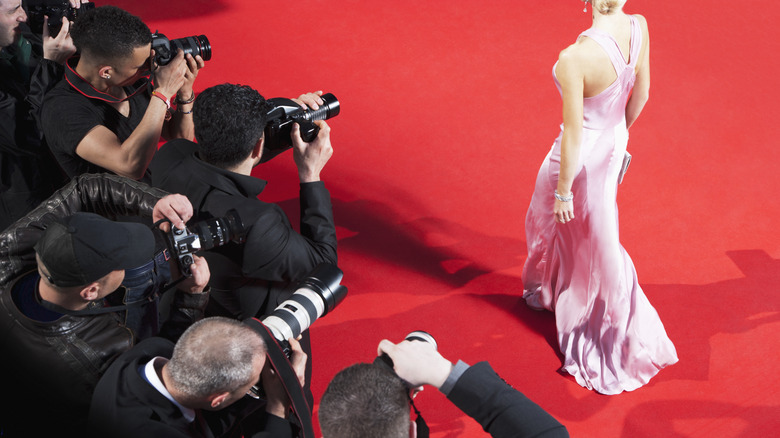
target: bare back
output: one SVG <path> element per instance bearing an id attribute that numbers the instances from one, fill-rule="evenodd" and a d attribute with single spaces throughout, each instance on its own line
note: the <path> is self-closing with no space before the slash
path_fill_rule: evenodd
<path id="1" fill-rule="evenodd" d="M 617 79 L 617 75 L 609 56 L 599 44 L 587 36 L 581 36 L 577 41 L 562 52 L 571 54 L 580 61 L 578 66 L 581 70 L 583 77 L 583 98 L 596 96 L 605 90 Z M 619 14 L 592 27 L 610 35 L 616 42 L 623 57 L 623 61 L 627 64 L 633 61 L 630 56 L 631 50 L 631 23 L 628 15 Z M 646 63 L 648 51 L 648 30 L 646 21 L 643 17 L 636 15 L 640 24 L 642 36 L 642 43 L 635 69 L 638 79 L 642 75 L 643 67 Z"/>

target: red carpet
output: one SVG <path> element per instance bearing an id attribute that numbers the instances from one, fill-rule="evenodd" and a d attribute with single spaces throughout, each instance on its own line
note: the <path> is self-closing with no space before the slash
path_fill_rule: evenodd
<path id="1" fill-rule="evenodd" d="M 525 245 L 523 222 L 538 167 L 557 133 L 561 106 L 550 73 L 558 52 L 591 24 L 579 1 L 530 2 L 500 1 L 418 2 L 196 0 L 110 1 L 127 9 L 172 38 L 206 33 L 215 53 L 196 83 L 197 90 L 222 82 L 250 84 L 267 97 L 291 97 L 317 89 L 334 93 L 342 103 L 342 114 L 330 121 L 335 154 L 322 176 L 333 195 L 339 238 L 340 263 L 350 295 L 344 303 L 312 327 L 316 399 L 336 372 L 355 361 L 371 361 L 381 338 L 398 341 L 415 328 L 432 332 L 446 357 L 471 363 L 487 359 L 504 378 L 565 423 L 573 437 L 761 437 L 775 435 L 780 424 L 779 331 L 780 236 L 776 231 L 780 182 L 777 175 L 779 125 L 776 111 L 780 5 L 768 0 L 736 4 L 698 0 L 667 2 L 629 0 L 625 11 L 645 14 L 651 27 L 652 98 L 631 133 L 629 148 L 635 158 L 619 193 L 621 240 L 636 264 L 640 281 L 677 347 L 680 360 L 638 391 L 610 397 L 591 393 L 560 373 L 552 314 L 529 311 L 520 298 Z M 432 389 L 417 397 L 435 437 L 484 437 L 479 427 Z M 297 217 L 297 178 L 289 152 L 258 168 L 257 174 L 271 182 L 262 199 L 282 203 L 293 218 Z"/>

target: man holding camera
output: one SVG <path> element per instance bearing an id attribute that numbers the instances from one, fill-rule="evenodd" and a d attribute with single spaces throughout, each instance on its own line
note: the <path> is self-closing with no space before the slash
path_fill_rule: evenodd
<path id="1" fill-rule="evenodd" d="M 0 0 L 0 229 L 4 229 L 15 220 L 31 210 L 65 183 L 66 179 L 43 140 L 43 133 L 38 121 L 40 108 L 45 94 L 63 77 L 63 62 L 77 51 L 68 33 L 69 23 L 64 17 L 61 30 L 57 35 L 49 35 L 47 26 L 43 26 L 42 35 L 32 33 L 26 23 L 27 15 L 20 0 Z M 81 3 L 77 0 L 69 0 L 72 7 L 79 8 Z"/>
<path id="2" fill-rule="evenodd" d="M 5 358 L 0 364 L 1 387 L 16 402 L 0 411 L 0 435 L 42 436 L 49 433 L 66 434 L 84 427 L 92 390 L 112 360 L 132 346 L 137 338 L 118 316 L 119 307 L 104 307 L 106 298 L 120 293 L 126 270 L 147 263 L 154 254 L 155 240 L 150 229 L 140 224 L 114 222 L 96 214 L 78 211 L 88 208 L 106 215 L 149 214 L 155 219 L 168 218 L 172 223 L 182 226 L 191 213 L 191 205 L 182 195 L 167 195 L 141 183 L 113 175 L 101 174 L 78 177 L 0 235 L 0 348 Z M 192 278 L 179 284 L 170 309 L 170 316 L 159 333 L 174 340 L 193 322 L 202 317 L 208 298 L 204 289 L 210 276 L 205 259 L 196 259 Z"/>
<path id="3" fill-rule="evenodd" d="M 48 94 L 43 107 L 42 124 L 48 143 L 61 166 L 70 177 L 85 173 L 110 172 L 136 179 L 144 177 L 148 165 L 157 148 L 161 134 L 167 138 L 193 138 L 192 109 L 194 81 L 204 62 L 201 56 L 193 57 L 180 51 L 170 62 L 163 66 L 155 64 L 151 45 L 151 31 L 139 18 L 113 6 L 96 7 L 81 15 L 73 25 L 70 32 L 76 47 L 80 50 L 80 57 L 71 59 L 66 63 L 65 78 Z M 147 78 L 150 68 L 154 77 L 151 87 Z"/>
<path id="4" fill-rule="evenodd" d="M 198 143 L 182 140 L 169 141 L 157 154 L 151 164 L 152 185 L 168 191 L 185 194 L 192 201 L 195 219 L 224 217 L 232 210 L 236 210 L 245 230 L 245 243 L 230 243 L 206 252 L 204 256 L 212 267 L 212 305 L 215 313 L 242 319 L 268 314 L 283 300 L 281 284 L 300 280 L 322 262 L 337 264 L 337 242 L 329 193 L 320 179 L 320 174 L 333 152 L 330 142 L 330 129 L 325 121 L 316 121 L 320 132 L 310 144 L 302 141 L 297 124 L 292 133 L 293 153 L 300 182 L 300 235 L 294 230 L 282 209 L 277 205 L 263 202 L 257 199 L 267 182 L 251 177 L 252 169 L 262 160 L 264 152 L 264 131 L 269 105 L 258 92 L 247 86 L 224 84 L 205 89 L 198 97 L 193 108 L 195 133 Z M 315 108 L 323 103 L 318 92 L 300 96 L 297 103 Z"/>
<path id="5" fill-rule="evenodd" d="M 406 340 L 398 344 L 383 339 L 378 346 L 378 354 L 385 354 L 392 360 L 393 370 L 380 361 L 370 364 L 355 364 L 339 372 L 329 384 L 320 402 L 319 421 L 324 438 L 354 438 L 370 436 L 380 436 L 390 438 L 415 438 L 418 431 L 415 423 L 410 421 L 410 389 L 428 384 L 436 387 L 461 410 L 479 422 L 485 431 L 496 437 L 569 438 L 566 428 L 536 404 L 502 380 L 485 361 L 470 367 L 461 360 L 455 365 L 440 355 L 432 343 Z"/>
<path id="6" fill-rule="evenodd" d="M 192 325 L 175 344 L 160 338 L 151 338 L 139 344 L 116 360 L 101 379 L 95 390 L 89 416 L 89 432 L 96 436 L 131 437 L 149 436 L 162 437 L 213 437 L 232 436 L 281 438 L 294 436 L 294 427 L 288 420 L 290 404 L 284 387 L 266 358 L 266 346 L 261 336 L 246 324 L 229 318 L 214 317 L 204 319 Z M 290 339 L 292 368 L 302 385 L 306 357 L 296 340 Z M 257 399 L 249 395 L 257 383 L 262 383 L 266 400 Z"/>

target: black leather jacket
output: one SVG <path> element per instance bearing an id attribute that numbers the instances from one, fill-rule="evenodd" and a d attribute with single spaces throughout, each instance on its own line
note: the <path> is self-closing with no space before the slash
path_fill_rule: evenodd
<path id="1" fill-rule="evenodd" d="M 34 321 L 21 313 L 14 302 L 11 291 L 16 284 L 34 272 L 37 266 L 33 247 L 48 225 L 58 218 L 80 211 L 89 211 L 109 217 L 132 215 L 150 216 L 157 201 L 167 193 L 144 184 L 115 175 L 104 174 L 96 175 L 85 174 L 76 178 L 31 212 L 0 234 L 0 350 L 4 354 L 0 366 L 0 385 L 5 393 L 17 400 L 9 410 L 0 410 L 0 431 L 11 433 L 18 432 L 38 436 L 54 427 L 59 432 L 76 430 L 84 425 L 92 392 L 100 376 L 117 356 L 131 348 L 135 341 L 132 332 L 112 313 L 87 316 L 65 315 L 51 322 Z M 171 308 L 173 312 L 169 320 L 172 334 L 201 318 L 208 300 L 208 293 L 190 294 L 176 291 Z M 24 421 L 31 412 L 44 415 L 44 420 Z"/>
<path id="2" fill-rule="evenodd" d="M 158 200 L 167 195 L 165 191 L 151 187 L 143 183 L 115 175 L 103 174 L 85 174 L 77 177 L 25 216 L 21 218 L 0 234 L 0 287 L 17 276 L 36 267 L 34 246 L 50 223 L 60 218 L 69 216 L 76 212 L 83 211 L 92 212 L 115 220 L 119 216 L 142 216 L 151 217 L 154 206 Z"/>

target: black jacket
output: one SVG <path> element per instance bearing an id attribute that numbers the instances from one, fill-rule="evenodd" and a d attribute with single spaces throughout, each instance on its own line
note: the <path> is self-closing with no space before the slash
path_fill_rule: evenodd
<path id="1" fill-rule="evenodd" d="M 159 189 L 152 188 L 145 184 L 116 175 L 100 174 L 86 174 L 78 177 L 55 193 L 33 210 L 0 233 L 0 286 L 24 272 L 28 271 L 36 266 L 35 255 L 33 247 L 51 222 L 79 211 L 88 211 L 113 219 L 122 216 L 142 216 L 151 217 L 154 206 L 167 193 Z"/>
<path id="2" fill-rule="evenodd" d="M 219 168 L 197 159 L 196 153 L 198 144 L 178 138 L 167 143 L 155 154 L 150 166 L 152 185 L 173 193 L 180 193 L 189 197 L 196 215 L 190 223 L 201 220 L 225 217 L 231 209 L 237 211 L 246 231 L 246 241 L 242 244 L 230 243 L 207 252 L 205 256 L 211 269 L 212 300 L 221 302 L 232 315 L 241 319 L 267 313 L 278 305 L 283 291 L 268 282 L 285 283 L 302 279 L 320 263 L 337 264 L 337 242 L 330 195 L 322 182 L 303 183 L 300 189 L 300 234 L 294 230 L 283 210 L 277 205 L 256 199 L 266 185 L 265 181 Z"/>
<path id="3" fill-rule="evenodd" d="M 457 407 L 480 423 L 485 431 L 497 438 L 565 438 L 569 436 L 565 427 L 539 406 L 524 395 L 509 385 L 498 376 L 487 362 L 481 362 L 470 367 L 463 373 L 447 396 Z"/>
<path id="4" fill-rule="evenodd" d="M 0 350 L 4 354 L 0 364 L 0 388 L 15 401 L 0 411 L 0 436 L 38 436 L 55 432 L 59 436 L 83 429 L 93 388 L 112 360 L 132 347 L 135 340 L 132 334 L 113 313 L 88 316 L 64 315 L 51 322 L 34 321 L 21 313 L 11 293 L 16 284 L 25 280 L 37 281 L 35 256 L 33 247 L 50 222 L 78 211 L 89 211 L 110 217 L 117 214 L 132 214 L 151 215 L 154 205 L 165 192 L 125 178 L 112 175 L 82 175 L 60 190 L 37 208 L 0 234 Z M 209 294 L 192 295 L 177 291 L 172 306 L 172 314 L 163 332 L 178 333 L 202 316 Z"/>
<path id="5" fill-rule="evenodd" d="M 270 437 L 277 438 L 291 437 L 293 433 L 292 425 L 286 420 L 264 414 L 265 403 L 247 397 L 221 411 L 200 411 L 208 427 L 198 427 L 195 423 L 188 423 L 178 408 L 144 379 L 138 370 L 156 356 L 170 358 L 175 344 L 165 339 L 151 338 L 140 343 L 131 350 L 119 357 L 100 380 L 94 392 L 89 417 L 89 431 L 92 436 L 130 438 L 140 437 L 149 438 L 168 438 L 242 436 L 248 438 Z M 252 427 L 247 427 L 248 419 L 252 420 Z"/>
<path id="6" fill-rule="evenodd" d="M 44 141 L 39 121 L 41 108 L 44 96 L 63 76 L 63 66 L 53 61 L 44 59 L 40 36 L 32 34 L 26 26 L 22 25 L 23 34 L 19 44 L 3 48 L 0 54 L 0 230 L 36 206 L 68 181 Z"/>

